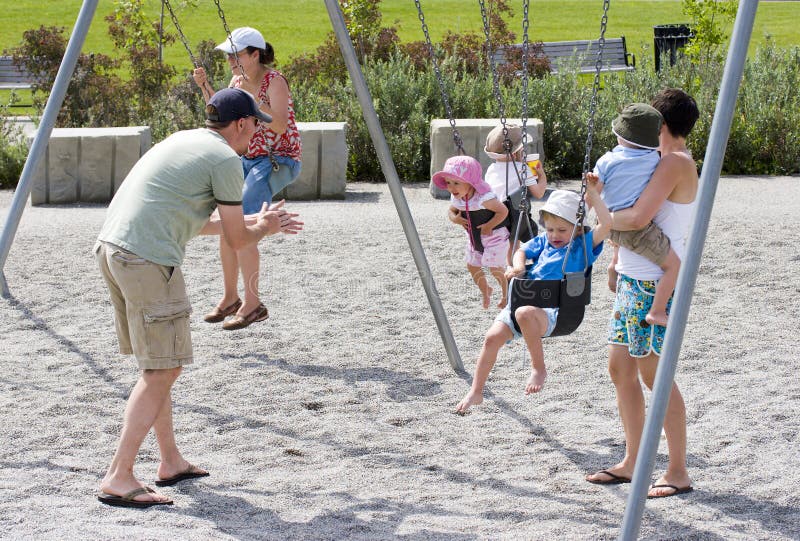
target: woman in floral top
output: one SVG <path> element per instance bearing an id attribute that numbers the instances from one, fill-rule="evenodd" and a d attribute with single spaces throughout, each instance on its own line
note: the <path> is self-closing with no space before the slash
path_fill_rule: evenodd
<path id="1" fill-rule="evenodd" d="M 296 123 L 292 98 L 285 77 L 271 66 L 274 61 L 274 50 L 257 30 L 247 27 L 234 29 L 229 39 L 216 47 L 226 53 L 233 75 L 229 85 L 247 90 L 254 96 L 261 110 L 272 116 L 272 123 L 260 123 L 242 160 L 245 179 L 242 200 L 244 215 L 259 213 L 264 204 L 271 205 L 273 195 L 297 178 L 301 167 L 301 141 Z M 252 323 L 268 319 L 268 310 L 260 300 L 258 292 L 259 272 L 259 255 L 257 243 L 237 251 L 228 245 L 223 234 L 220 238 L 220 253 L 223 270 L 224 293 L 218 305 L 203 318 L 212 323 L 223 321 L 223 329 L 230 330 L 244 328 Z M 194 79 L 204 92 L 206 99 L 210 98 L 211 91 L 204 68 L 194 70 Z M 237 278 L 241 268 L 244 286 L 244 302 L 239 298 Z M 224 321 L 229 314 L 234 316 Z"/>

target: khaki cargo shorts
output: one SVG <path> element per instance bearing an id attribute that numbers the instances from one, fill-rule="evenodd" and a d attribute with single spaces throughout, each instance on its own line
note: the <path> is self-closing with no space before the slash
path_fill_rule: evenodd
<path id="1" fill-rule="evenodd" d="M 668 255 L 670 250 L 670 242 L 669 238 L 652 220 L 648 225 L 641 229 L 633 231 L 618 231 L 612 230 L 610 236 L 611 241 L 632 251 L 646 258 L 656 264 L 661 266 Z"/>
<path id="2" fill-rule="evenodd" d="M 189 322 L 191 309 L 180 267 L 168 267 L 151 262 L 112 244 L 97 242 L 94 250 L 100 269 L 109 291 L 114 310 L 114 320 L 121 354 L 134 354 L 140 369 L 166 369 L 191 364 L 193 359 Z"/>

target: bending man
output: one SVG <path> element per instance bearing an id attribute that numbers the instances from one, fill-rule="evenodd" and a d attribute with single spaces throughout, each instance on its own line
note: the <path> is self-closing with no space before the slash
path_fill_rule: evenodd
<path id="1" fill-rule="evenodd" d="M 134 461 L 145 436 L 153 428 L 158 442 L 161 459 L 157 473 L 159 486 L 172 485 L 181 480 L 206 476 L 208 472 L 189 463 L 177 449 L 172 422 L 171 388 L 184 366 L 192 362 L 192 349 L 189 325 L 190 306 L 181 269 L 187 242 L 198 234 L 224 234 L 229 243 L 238 248 L 256 243 L 265 236 L 277 233 L 298 233 L 303 227 L 294 214 L 286 212 L 280 203 L 251 216 L 243 216 L 241 201 L 244 178 L 239 155 L 245 152 L 259 122 L 270 121 L 269 116 L 261 112 L 250 94 L 240 89 L 229 88 L 216 93 L 206 107 L 206 127 L 174 134 L 152 148 L 134 166 L 110 204 L 105 222 L 95 248 L 95 254 L 111 296 L 121 353 L 134 355 L 142 372 L 128 400 L 118 447 L 100 487 L 99 500 L 105 504 L 124 507 L 143 507 L 171 504 L 171 500 L 138 481 L 133 472 Z"/>

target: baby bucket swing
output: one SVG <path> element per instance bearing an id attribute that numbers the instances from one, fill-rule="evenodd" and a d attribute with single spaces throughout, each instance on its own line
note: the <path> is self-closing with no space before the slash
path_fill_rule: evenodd
<path id="1" fill-rule="evenodd" d="M 565 269 L 569 253 L 575 243 L 571 242 L 568 246 L 562 269 L 562 278 L 553 280 L 512 279 L 509 289 L 511 314 L 514 325 L 518 327 L 514 314 L 517 308 L 524 306 L 534 306 L 542 308 L 559 308 L 555 329 L 550 336 L 562 336 L 570 334 L 578 328 L 583 319 L 586 305 L 590 304 L 591 296 L 591 277 L 592 267 L 588 263 L 588 252 L 586 235 L 582 235 L 585 267 L 582 271 L 566 273 Z M 584 223 L 586 212 L 585 196 L 587 187 L 586 175 L 589 171 L 597 96 L 600 84 L 600 75 L 610 0 L 604 0 L 594 78 L 587 129 L 586 149 L 583 166 L 580 199 L 572 234 L 573 239 L 578 231 L 585 230 Z M 523 70 L 523 97 L 527 89 L 527 73 Z M 528 0 L 524 0 L 525 15 L 524 20 L 527 24 L 527 14 Z M 527 51 L 523 50 L 523 63 L 527 57 Z M 523 100 L 523 106 L 526 107 L 527 101 Z M 525 46 L 527 50 L 527 40 Z"/>

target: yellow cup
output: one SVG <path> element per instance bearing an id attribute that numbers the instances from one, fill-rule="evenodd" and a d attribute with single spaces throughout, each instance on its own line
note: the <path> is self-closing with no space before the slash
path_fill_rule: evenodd
<path id="1" fill-rule="evenodd" d="M 539 155 L 538 153 L 534 153 L 526 155 L 526 162 L 529 167 L 535 176 L 537 175 L 537 166 L 540 164 Z"/>

